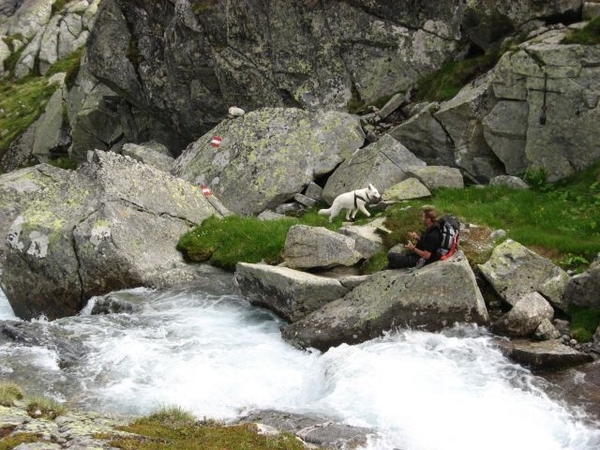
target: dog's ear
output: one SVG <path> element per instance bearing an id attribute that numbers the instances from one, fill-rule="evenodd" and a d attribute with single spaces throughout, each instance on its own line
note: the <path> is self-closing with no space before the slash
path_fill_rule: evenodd
<path id="1" fill-rule="evenodd" d="M 368 186 L 369 190 L 373 191 L 374 189 L 375 191 L 375 186 L 374 188 L 373 184 L 369 184 Z"/>

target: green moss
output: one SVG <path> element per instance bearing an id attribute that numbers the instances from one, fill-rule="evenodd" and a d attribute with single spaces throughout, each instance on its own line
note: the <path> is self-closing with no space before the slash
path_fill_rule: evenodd
<path id="1" fill-rule="evenodd" d="M 592 341 L 594 333 L 600 325 L 600 310 L 590 308 L 580 307 L 572 304 L 568 309 L 568 312 L 571 318 L 571 337 L 572 337 L 583 343 Z"/>
<path id="2" fill-rule="evenodd" d="M 463 60 L 447 62 L 441 69 L 430 74 L 422 78 L 418 81 L 415 96 L 415 101 L 444 101 L 452 98 L 466 85 L 471 81 L 489 71 L 497 62 L 501 54 L 499 50 L 495 49 L 490 49 L 484 54 L 471 57 Z"/>
<path id="3" fill-rule="evenodd" d="M 565 37 L 561 43 L 565 44 L 595 45 L 600 44 L 600 16 L 597 16 L 588 22 L 585 27 L 579 30 L 571 30 Z"/>

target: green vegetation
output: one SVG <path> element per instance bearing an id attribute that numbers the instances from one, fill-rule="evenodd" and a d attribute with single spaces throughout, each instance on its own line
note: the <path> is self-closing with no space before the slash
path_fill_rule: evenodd
<path id="1" fill-rule="evenodd" d="M 82 49 L 78 50 L 52 65 L 44 76 L 29 76 L 19 80 L 11 80 L 7 78 L 0 81 L 0 158 L 7 151 L 11 142 L 28 129 L 39 117 L 43 112 L 48 101 L 58 86 L 48 84 L 48 78 L 59 72 L 66 72 L 65 83 L 73 83 L 78 73 Z"/>
<path id="2" fill-rule="evenodd" d="M 52 420 L 61 415 L 65 414 L 67 411 L 67 407 L 51 399 L 44 397 L 32 397 L 27 400 L 27 405 L 26 410 L 31 417 L 43 417 Z"/>
<path id="3" fill-rule="evenodd" d="M 589 21 L 584 28 L 577 30 L 573 30 L 566 35 L 562 42 L 564 44 L 596 45 L 600 43 L 600 16 L 598 16 Z"/>
<path id="4" fill-rule="evenodd" d="M 256 450 L 300 450 L 304 448 L 301 442 L 292 435 L 285 433 L 273 436 L 258 434 L 256 426 L 252 424 L 247 424 L 232 426 L 226 426 L 215 421 L 195 422 L 192 415 L 176 407 L 164 409 L 146 418 L 139 419 L 130 425 L 120 428 L 121 430 L 137 434 L 137 437 L 125 437 L 114 439 L 110 442 L 111 446 L 122 449 L 159 450 L 164 449 L 195 450 L 214 450 L 233 449 Z"/>
<path id="5" fill-rule="evenodd" d="M 0 450 L 10 450 L 15 448 L 21 444 L 26 443 L 33 443 L 38 442 L 41 440 L 39 435 L 35 433 L 18 433 L 12 436 L 4 437 L 0 440 Z"/>
<path id="6" fill-rule="evenodd" d="M 454 214 L 466 223 L 473 223 L 491 229 L 504 229 L 509 237 L 549 258 L 566 269 L 583 270 L 600 251 L 600 162 L 570 178 L 551 185 L 542 180 L 544 171 L 534 171 L 538 186 L 523 190 L 517 190 L 502 186 L 473 186 L 462 189 L 439 188 L 427 202 L 436 206 L 440 214 Z M 289 218 L 271 221 L 261 221 L 255 218 L 230 216 L 222 220 L 211 218 L 182 237 L 177 247 L 189 261 L 206 262 L 233 271 L 237 262 L 264 262 L 274 264 L 281 262 L 287 232 L 292 225 L 299 224 L 328 227 L 333 230 L 339 228 L 343 219 L 341 215 L 330 225 L 325 216 L 319 216 L 314 209 L 300 218 Z M 389 207 L 383 214 L 386 218 L 386 227 L 391 230 L 391 234 L 384 236 L 384 253 L 376 255 L 363 269 L 366 273 L 381 269 L 386 263 L 385 254 L 390 247 L 405 240 L 407 231 L 421 228 L 421 208 L 424 200 L 413 200 Z M 483 261 L 474 260 L 478 255 L 466 253 L 473 265 Z"/>
<path id="7" fill-rule="evenodd" d="M 600 326 L 600 312 L 599 310 L 571 305 L 568 312 L 571 318 L 571 336 L 581 342 L 591 342 L 596 329 Z"/>
<path id="8" fill-rule="evenodd" d="M 9 382 L 0 382 L 0 405 L 9 407 L 14 405 L 15 400 L 21 400 L 23 397 L 23 393 L 21 389 L 17 384 Z"/>
<path id="9" fill-rule="evenodd" d="M 320 216 L 314 211 L 305 215 L 301 219 L 287 218 L 270 221 L 263 221 L 253 217 L 229 216 L 223 219 L 212 217 L 206 220 L 198 227 L 181 237 L 176 248 L 184 255 L 186 260 L 194 262 L 210 262 L 212 265 L 233 271 L 237 262 L 256 263 L 262 261 L 269 264 L 276 264 L 282 262 L 282 253 L 289 228 L 295 224 L 301 223 L 309 225 L 330 227 L 327 217 Z M 336 223 L 341 224 L 341 217 Z"/>
<path id="10" fill-rule="evenodd" d="M 46 78 L 31 78 L 29 77 L 15 82 L 3 81 L 0 82 L 0 111 L 3 111 L 0 116 L 0 130 L 4 130 L 0 138 L 0 156 L 4 154 L 12 141 L 25 131 L 43 112 L 47 102 L 58 86 L 48 84 Z"/>
<path id="11" fill-rule="evenodd" d="M 65 85 L 69 88 L 73 87 L 74 84 L 80 69 L 81 58 L 83 54 L 83 46 L 63 58 L 52 65 L 45 74 L 45 78 L 49 78 L 57 73 L 65 72 Z"/>
<path id="12" fill-rule="evenodd" d="M 492 49 L 483 54 L 456 61 L 449 61 L 440 69 L 426 76 L 419 80 L 415 94 L 415 101 L 444 101 L 452 98 L 466 85 L 471 81 L 484 74 L 494 67 L 501 55 L 501 51 Z"/>

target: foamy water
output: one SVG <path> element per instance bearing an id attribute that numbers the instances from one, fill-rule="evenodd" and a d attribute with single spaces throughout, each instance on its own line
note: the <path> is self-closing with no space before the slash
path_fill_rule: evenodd
<path id="1" fill-rule="evenodd" d="M 368 444 L 369 450 L 447 450 L 492 449 L 597 450 L 600 446 L 600 433 L 597 424 L 590 424 L 583 412 L 553 401 L 543 390 L 544 383 L 519 366 L 511 363 L 494 348 L 485 330 L 472 327 L 457 328 L 443 333 L 409 331 L 390 335 L 355 346 L 342 345 L 325 353 L 297 350 L 281 340 L 279 329 L 282 322 L 266 311 L 252 307 L 243 299 L 229 293 L 221 295 L 207 292 L 157 292 L 140 289 L 119 294 L 141 307 L 140 313 L 89 316 L 90 305 L 80 316 L 42 323 L 43 332 L 76 343 L 82 354 L 72 366 L 60 368 L 57 353 L 49 348 L 28 348 L 4 341 L 0 347 L 0 376 L 25 383 L 26 387 L 80 407 L 126 414 L 148 414 L 163 406 L 180 406 L 201 418 L 232 419 L 255 409 L 272 408 L 294 412 L 323 414 L 350 424 L 375 428 L 377 433 Z M 4 298 L 0 296 L 0 318 L 14 318 Z"/>

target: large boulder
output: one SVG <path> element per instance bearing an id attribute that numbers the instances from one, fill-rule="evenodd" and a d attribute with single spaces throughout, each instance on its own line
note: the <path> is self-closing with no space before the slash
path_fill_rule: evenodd
<path id="1" fill-rule="evenodd" d="M 386 134 L 377 141 L 363 148 L 358 149 L 349 157 L 344 160 L 329 177 L 324 187 L 322 197 L 330 205 L 338 195 L 352 190 L 365 188 L 372 183 L 382 194 L 387 188 L 408 178 L 407 171 L 409 167 L 425 166 L 425 163 L 418 158 L 392 136 Z"/>
<path id="2" fill-rule="evenodd" d="M 247 113 L 240 118 L 226 120 L 189 146 L 175 162 L 173 168 L 174 174 L 196 184 L 207 183 L 229 210 L 244 215 L 257 214 L 291 199 L 314 179 L 330 172 L 364 143 L 364 136 L 358 116 L 331 111 L 314 113 L 294 108 L 266 108 Z M 221 138 L 220 144 L 213 146 L 213 135 Z"/>
<path id="3" fill-rule="evenodd" d="M 548 371 L 559 370 L 591 362 L 594 360 L 593 356 L 579 351 L 564 344 L 559 339 L 540 342 L 534 342 L 527 340 L 498 341 L 497 343 L 500 350 L 508 357 L 520 364 L 537 371 Z"/>
<path id="4" fill-rule="evenodd" d="M 234 279 L 239 288 L 242 295 L 249 300 L 251 304 L 267 308 L 286 320 L 293 322 L 318 309 L 333 300 L 343 297 L 349 290 L 336 279 L 319 276 L 289 268 L 259 264 L 237 263 Z"/>
<path id="5" fill-rule="evenodd" d="M 221 215 L 195 186 L 131 159 L 113 153 L 96 151 L 88 164 L 73 172 L 42 165 L 0 176 L 0 208 L 7 219 L 0 222 L 2 235 L 6 237 L 4 269 L 1 280 L 2 287 L 16 315 L 26 320 L 43 314 L 50 319 L 76 314 L 90 297 L 137 286 L 158 286 L 178 280 L 184 273 L 173 275 L 186 265 L 175 246 L 182 235 L 211 215 Z"/>
<path id="6" fill-rule="evenodd" d="M 437 331 L 457 323 L 471 323 L 488 324 L 489 316 L 482 296 L 477 286 L 475 276 L 462 252 L 457 252 L 453 258 L 428 265 L 414 272 L 408 272 L 404 270 L 390 270 L 377 273 L 342 298 L 331 302 L 295 323 L 282 327 L 282 335 L 285 340 L 298 347 L 304 348 L 313 347 L 323 351 L 343 343 L 356 344 L 376 337 L 396 328 L 421 328 L 431 331 Z"/>
<path id="7" fill-rule="evenodd" d="M 531 292 L 527 294 L 512 307 L 510 311 L 503 315 L 492 324 L 492 329 L 495 333 L 507 335 L 513 337 L 527 337 L 533 335 L 543 321 L 552 319 L 554 315 L 554 311 L 551 305 L 537 292 Z"/>
<path id="8" fill-rule="evenodd" d="M 490 258 L 487 262 L 478 266 L 483 276 L 492 286 L 497 293 L 508 303 L 513 306 L 525 295 L 533 292 L 537 292 L 544 296 L 553 306 L 566 312 L 566 306 L 563 300 L 563 295 L 569 280 L 568 274 L 550 260 L 534 252 L 515 241 L 508 239 L 494 249 Z"/>
<path id="9" fill-rule="evenodd" d="M 575 305 L 600 310 L 600 253 L 585 272 L 574 276 L 570 279 L 566 287 L 563 300 L 566 305 Z"/>
<path id="10" fill-rule="evenodd" d="M 297 269 L 323 269 L 338 266 L 353 266 L 365 257 L 356 249 L 356 240 L 351 237 L 334 232 L 322 227 L 315 227 L 304 225 L 294 225 L 289 229 L 284 246 L 283 256 L 286 266 Z"/>

